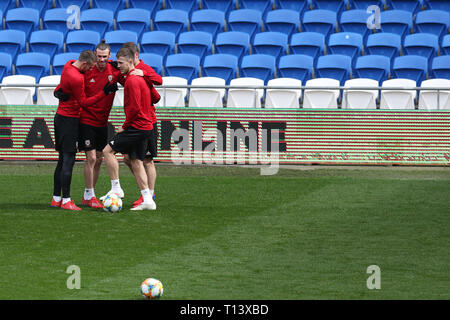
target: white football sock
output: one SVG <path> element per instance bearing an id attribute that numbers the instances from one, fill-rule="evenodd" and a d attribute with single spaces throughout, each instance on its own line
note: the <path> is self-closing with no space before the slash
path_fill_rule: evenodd
<path id="1" fill-rule="evenodd" d="M 143 189 L 145 190 L 141 190 L 141 193 L 143 198 L 143 202 L 146 203 L 150 203 L 152 200 L 152 194 L 151 194 L 149 189 Z"/>
<path id="2" fill-rule="evenodd" d="M 60 197 L 62 196 L 53 196 L 53 200 L 57 202 L 60 202 L 62 198 Z"/>
<path id="3" fill-rule="evenodd" d="M 86 187 L 84 195 L 84 200 L 91 200 L 94 196 L 95 198 L 95 193 L 93 188 L 91 189 L 87 189 Z"/>
<path id="4" fill-rule="evenodd" d="M 62 199 L 62 203 L 63 205 L 71 201 L 71 200 L 70 196 L 69 198 L 64 198 Z"/>
<path id="5" fill-rule="evenodd" d="M 118 180 L 111 180 L 111 189 L 114 190 L 121 190 L 120 179 L 116 179 Z"/>

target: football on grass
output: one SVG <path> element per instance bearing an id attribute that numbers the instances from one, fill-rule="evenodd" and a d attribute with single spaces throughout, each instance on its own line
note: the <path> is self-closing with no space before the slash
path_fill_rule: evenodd
<path id="1" fill-rule="evenodd" d="M 163 292 L 163 287 L 162 283 L 158 280 L 153 278 L 147 278 L 147 279 L 143 281 L 140 288 L 141 293 L 145 299 L 158 299 L 162 296 Z"/>
<path id="2" fill-rule="evenodd" d="M 108 194 L 102 202 L 103 206 L 103 209 L 107 212 L 113 213 L 118 212 L 122 209 L 122 201 L 120 197 L 116 194 L 110 194 L 109 196 Z"/>

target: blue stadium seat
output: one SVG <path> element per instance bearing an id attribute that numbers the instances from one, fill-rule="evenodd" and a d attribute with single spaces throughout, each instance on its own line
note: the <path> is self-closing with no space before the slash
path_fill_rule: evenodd
<path id="1" fill-rule="evenodd" d="M 0 22 L 1 20 L 0 26 L 0 30 L 3 29 L 3 13 L 0 9 Z"/>
<path id="2" fill-rule="evenodd" d="M 53 0 L 19 0 L 19 7 L 33 8 L 34 9 L 38 10 L 40 17 L 41 17 L 44 11 L 48 9 L 51 9 L 53 5 Z"/>
<path id="3" fill-rule="evenodd" d="M 5 0 L 0 2 L 0 12 L 1 10 L 4 14 L 5 13 L 11 8 L 15 8 L 16 6 L 16 1 L 14 0 Z"/>
<path id="4" fill-rule="evenodd" d="M 365 47 L 366 53 L 373 55 L 384 55 L 390 58 L 392 63 L 394 58 L 398 56 L 401 50 L 402 41 L 400 35 L 391 33 L 375 33 L 377 34 L 372 34 L 368 36 L 367 43 Z"/>
<path id="5" fill-rule="evenodd" d="M 164 9 L 166 10 L 161 10 L 156 13 L 154 23 L 154 30 L 167 31 L 174 33 L 176 41 L 177 41 L 179 34 L 183 32 L 187 31 L 188 21 L 188 14 L 186 11 L 175 9 Z"/>
<path id="6" fill-rule="evenodd" d="M 393 33 L 401 35 L 402 40 L 413 28 L 413 17 L 412 13 L 407 11 L 401 10 L 388 10 L 386 11 L 382 11 L 380 16 L 381 30 L 383 32 Z"/>
<path id="7" fill-rule="evenodd" d="M 311 2 L 314 8 L 318 9 L 329 10 L 335 12 L 336 12 L 338 18 L 340 17 L 343 11 L 346 7 L 346 2 L 348 1 L 340 0 L 312 0 Z"/>
<path id="8" fill-rule="evenodd" d="M 275 57 L 269 55 L 263 54 L 253 54 L 251 55 L 247 55 L 243 57 L 239 70 L 240 70 L 240 77 L 251 77 L 260 79 L 267 83 L 270 79 L 274 78 L 274 74 L 276 69 L 276 61 Z"/>
<path id="9" fill-rule="evenodd" d="M 187 32 L 180 33 L 178 41 L 178 53 L 187 53 L 197 55 L 200 59 L 200 63 L 202 63 L 205 56 L 211 53 L 212 43 L 212 37 L 209 33 L 201 31 L 189 31 Z"/>
<path id="10" fill-rule="evenodd" d="M 450 2 L 447 0 L 424 0 L 424 5 L 425 5 L 429 8 L 435 10 L 442 10 L 448 12 L 450 12 Z"/>
<path id="11" fill-rule="evenodd" d="M 382 11 L 384 7 L 384 0 L 349 0 L 350 7 L 357 9 L 366 10 L 369 6 L 374 5 L 378 6 Z"/>
<path id="12" fill-rule="evenodd" d="M 408 11 L 414 14 L 417 13 L 420 9 L 422 5 L 422 0 L 388 0 L 387 3 L 389 7 L 395 10 L 403 10 Z"/>
<path id="13" fill-rule="evenodd" d="M 175 36 L 172 32 L 164 31 L 150 31 L 152 32 L 147 32 L 143 34 L 142 39 L 140 44 L 141 46 L 141 51 L 145 53 L 152 53 L 157 54 L 163 57 L 163 63 L 165 63 L 167 56 L 174 53 L 175 43 Z"/>
<path id="14" fill-rule="evenodd" d="M 163 57 L 157 54 L 151 53 L 139 53 L 139 58 L 143 60 L 143 62 L 153 68 L 155 72 L 159 74 L 160 75 L 164 75 L 163 64 Z"/>
<path id="15" fill-rule="evenodd" d="M 192 31 L 201 31 L 210 33 L 214 42 L 218 33 L 224 30 L 225 17 L 225 13 L 221 11 L 213 9 L 204 9 L 202 10 L 198 10 L 193 12 L 191 18 L 190 25 Z"/>
<path id="16" fill-rule="evenodd" d="M 219 33 L 216 38 L 215 47 L 216 53 L 221 53 L 235 55 L 238 59 L 239 64 L 242 60 L 242 56 L 249 54 L 250 42 L 250 38 L 249 34 L 243 32 L 235 31 L 229 31 L 227 32 Z"/>
<path id="17" fill-rule="evenodd" d="M 235 9 L 235 0 L 202 0 L 203 9 L 213 9 L 218 10 L 224 12 L 224 13 L 227 18 L 231 10 Z"/>
<path id="18" fill-rule="evenodd" d="M 10 55 L 7 53 L 0 52 L 0 82 L 2 78 L 3 79 L 4 76 L 8 76 L 11 75 L 12 67 L 12 60 L 11 55 Z"/>
<path id="19" fill-rule="evenodd" d="M 120 10 L 117 15 L 117 20 L 116 18 L 117 25 L 117 29 L 123 30 L 127 30 L 132 31 L 137 33 L 139 41 L 140 40 L 144 32 L 150 31 L 151 12 L 147 10 L 138 8 L 130 8 L 128 9 Z"/>
<path id="20" fill-rule="evenodd" d="M 125 30 L 117 30 L 115 31 L 110 31 L 105 33 L 105 37 L 104 37 L 107 44 L 109 44 L 111 48 L 111 52 L 115 52 L 115 53 L 122 47 L 124 43 L 128 42 L 132 42 L 137 43 L 138 41 L 138 37 L 136 33 L 136 32 Z"/>
<path id="21" fill-rule="evenodd" d="M 316 77 L 321 78 L 330 78 L 334 79 L 339 80 L 341 85 L 343 85 L 345 81 L 349 79 L 351 72 L 352 60 L 349 56 L 336 54 L 331 54 L 327 55 L 318 57 L 316 68 Z"/>
<path id="22" fill-rule="evenodd" d="M 445 35 L 442 40 L 441 47 L 441 54 L 450 55 L 450 35 Z"/>
<path id="23" fill-rule="evenodd" d="M 361 53 L 363 46 L 363 39 L 361 35 L 357 33 L 344 32 L 337 33 L 331 34 L 329 40 L 328 44 L 329 52 L 327 53 L 335 54 L 339 54 L 346 55 L 352 58 L 353 62 L 356 63 L 356 57 L 361 55 Z"/>
<path id="24" fill-rule="evenodd" d="M 34 76 L 37 83 L 42 76 L 48 76 L 50 69 L 50 57 L 48 54 L 35 52 L 30 52 L 28 53 L 23 53 L 18 55 L 17 60 L 15 65 L 16 69 L 16 74 Z"/>
<path id="25" fill-rule="evenodd" d="M 363 42 L 366 44 L 367 38 L 372 31 L 367 27 L 367 22 L 371 14 L 364 10 L 358 9 L 352 10 L 344 11 L 341 16 L 339 24 L 342 31 L 347 32 L 352 32 L 360 34 L 363 38 Z"/>
<path id="26" fill-rule="evenodd" d="M 307 55 L 313 57 L 316 62 L 318 57 L 324 53 L 325 43 L 325 37 L 323 34 L 314 32 L 300 32 L 302 33 L 297 33 L 292 36 L 290 43 L 290 52 L 296 54 L 302 54 Z"/>
<path id="27" fill-rule="evenodd" d="M 450 13 L 445 11 L 437 10 L 427 10 L 417 13 L 415 24 L 419 32 L 424 33 L 429 33 L 437 35 L 441 39 L 446 34 L 447 34 L 450 22 Z"/>
<path id="28" fill-rule="evenodd" d="M 30 51 L 35 52 L 47 53 L 50 57 L 52 59 L 56 53 L 61 53 L 63 49 L 64 41 L 64 37 L 63 33 L 58 31 L 52 30 L 40 30 L 32 32 L 30 38 L 29 45 Z"/>
<path id="29" fill-rule="evenodd" d="M 267 31 L 265 32 L 257 33 L 252 44 L 253 52 L 251 53 L 264 54 L 270 55 L 276 58 L 276 63 L 278 63 L 280 57 L 286 54 L 288 43 L 288 37 L 286 33 L 276 32 Z"/>
<path id="30" fill-rule="evenodd" d="M 85 50 L 90 50 L 94 51 L 96 47 L 100 42 L 101 38 L 99 33 L 95 31 L 85 30 L 75 30 L 71 31 L 67 34 L 66 45 L 66 52 L 74 52 L 79 53 Z"/>
<path id="31" fill-rule="evenodd" d="M 404 52 L 409 55 L 417 55 L 425 57 L 430 60 L 435 57 L 439 49 L 439 37 L 433 34 L 421 33 L 414 33 L 416 34 L 406 35 L 405 39 L 403 47 L 404 47 Z"/>
<path id="32" fill-rule="evenodd" d="M 84 10 L 88 9 L 90 4 L 90 0 L 54 0 L 55 2 L 55 7 L 58 8 L 67 8 L 72 5 L 78 6 L 81 9 L 79 10 Z"/>
<path id="33" fill-rule="evenodd" d="M 9 10 L 6 14 L 5 20 L 5 24 L 7 29 L 12 29 L 24 31 L 26 35 L 26 39 L 28 40 L 31 33 L 39 28 L 39 22 L 40 18 L 39 11 L 35 9 L 29 8 L 15 8 Z"/>
<path id="34" fill-rule="evenodd" d="M 385 56 L 379 55 L 367 55 L 356 58 L 356 63 L 354 69 L 354 78 L 367 78 L 376 80 L 380 83 L 388 79 L 389 74 L 390 76 L 391 64 L 391 59 Z"/>
<path id="35" fill-rule="evenodd" d="M 300 21 L 299 14 L 297 11 L 286 9 L 280 9 L 276 10 L 268 11 L 265 21 L 266 31 L 270 31 L 281 32 L 287 34 L 290 40 L 292 34 L 299 31 L 299 27 Z"/>
<path id="36" fill-rule="evenodd" d="M 301 18 L 302 17 L 304 11 L 309 9 L 310 1 L 311 0 L 274 0 L 275 7 L 279 9 L 286 9 L 293 10 L 299 13 Z"/>
<path id="37" fill-rule="evenodd" d="M 261 32 L 262 15 L 260 11 L 252 9 L 241 9 L 237 10 L 232 10 L 229 15 L 228 20 L 228 31 L 238 31 L 247 33 L 250 37 L 250 41 L 253 41 L 254 35 L 259 32 Z"/>
<path id="38" fill-rule="evenodd" d="M 200 58 L 196 55 L 190 54 L 179 53 L 177 54 L 168 55 L 165 64 L 166 76 L 175 76 L 187 79 L 189 84 L 193 78 L 197 78 L 198 76 L 200 62 Z"/>
<path id="39" fill-rule="evenodd" d="M 312 78 L 314 66 L 314 58 L 310 56 L 299 54 L 289 54 L 281 57 L 278 65 L 278 77 L 299 79 L 304 83 Z"/>
<path id="40" fill-rule="evenodd" d="M 450 55 L 447 55 L 443 56 L 435 57 L 432 62 L 431 73 L 432 78 L 437 78 L 450 79 Z"/>
<path id="41" fill-rule="evenodd" d="M 90 9 L 82 11 L 80 21 L 82 29 L 87 30 L 95 31 L 99 32 L 100 35 L 103 39 L 104 34 L 108 31 L 113 31 L 113 11 L 106 9 L 100 9 L 94 8 L 96 9 Z"/>
<path id="42" fill-rule="evenodd" d="M 240 9 L 248 9 L 257 10 L 261 12 L 263 18 L 266 18 L 265 17 L 268 12 L 268 11 L 272 9 L 272 0 L 236 0 Z"/>
<path id="43" fill-rule="evenodd" d="M 126 8 L 126 0 L 91 0 L 92 2 L 92 8 L 98 8 L 112 10 L 114 14 L 115 17 L 118 11 Z"/>
<path id="44" fill-rule="evenodd" d="M 65 64 L 70 60 L 77 60 L 79 56 L 80 53 L 74 52 L 65 52 L 67 53 L 56 54 L 53 59 L 52 66 L 52 74 L 55 75 L 61 75 L 62 70 Z"/>
<path id="45" fill-rule="evenodd" d="M 236 56 L 229 54 L 215 54 L 211 55 L 207 55 L 204 60 L 202 68 L 202 75 L 210 77 L 218 77 L 223 79 L 226 81 L 226 85 L 230 83 L 231 79 L 236 78 L 236 74 L 238 67 L 238 59 Z"/>
<path id="46" fill-rule="evenodd" d="M 152 19 L 154 19 L 156 12 L 161 9 L 163 5 L 162 0 L 128 0 L 128 4 L 129 8 L 138 8 L 147 10 L 151 12 L 152 14 Z"/>
<path id="47" fill-rule="evenodd" d="M 302 26 L 303 24 L 303 31 L 312 32 L 317 32 L 322 34 L 325 36 L 325 40 L 328 41 L 329 35 L 335 31 L 337 22 L 337 15 L 334 11 L 318 9 L 316 10 L 306 11 L 303 17 Z"/>
<path id="48" fill-rule="evenodd" d="M 192 12 L 199 9 L 199 4 L 200 0 L 165 0 L 165 4 L 167 9 L 174 9 L 181 10 L 187 12 L 191 17 Z"/>
<path id="49" fill-rule="evenodd" d="M 25 50 L 26 42 L 26 37 L 25 32 L 18 30 L 0 30 L 0 52 L 8 53 L 11 57 L 14 64 L 18 53 L 19 53 Z"/>
<path id="50" fill-rule="evenodd" d="M 56 8 L 47 10 L 46 9 L 43 20 L 43 25 L 45 29 L 49 29 L 59 31 L 63 33 L 65 38 L 70 30 L 67 25 L 67 22 L 71 14 L 66 12 L 66 8 Z"/>
<path id="51" fill-rule="evenodd" d="M 416 81 L 417 85 L 420 86 L 422 81 L 425 80 L 428 70 L 428 61 L 425 57 L 413 55 L 407 55 L 405 56 L 401 56 L 394 59 L 394 63 L 392 69 L 392 73 L 393 77 L 398 78 L 403 78 L 410 79 Z"/>

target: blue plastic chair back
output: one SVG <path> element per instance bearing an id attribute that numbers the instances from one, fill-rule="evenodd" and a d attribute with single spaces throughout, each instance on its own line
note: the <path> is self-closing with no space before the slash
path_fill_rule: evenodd
<path id="1" fill-rule="evenodd" d="M 113 18 L 114 14 L 112 10 L 104 9 L 88 9 L 90 10 L 85 10 L 81 12 L 81 16 L 80 21 L 82 29 L 86 30 L 97 31 L 102 38 L 106 32 L 113 30 Z"/>
<path id="2" fill-rule="evenodd" d="M 44 10 L 51 9 L 53 5 L 53 0 L 19 0 L 19 7 L 33 8 L 34 9 L 38 10 L 39 14 L 40 18 L 41 17 L 44 11 Z"/>
<path id="3" fill-rule="evenodd" d="M 338 18 L 340 17 L 342 13 L 346 6 L 346 1 L 340 0 L 312 0 L 312 5 L 317 9 L 329 10 L 335 12 L 336 12 Z"/>
<path id="4" fill-rule="evenodd" d="M 1 82 L 2 77 L 11 75 L 12 67 L 12 56 L 7 53 L 0 52 L 0 82 Z"/>
<path id="5" fill-rule="evenodd" d="M 115 17 L 118 11 L 126 8 L 126 0 L 91 0 L 92 2 L 92 7 L 94 8 L 98 8 L 112 10 L 114 14 Z"/>
<path id="6" fill-rule="evenodd" d="M 412 55 L 408 55 L 404 56 L 401 56 L 394 59 L 393 70 L 393 76 L 397 78 L 403 78 L 410 79 L 416 81 L 417 85 L 420 86 L 422 81 L 426 78 L 427 73 L 428 69 L 428 61 L 425 57 Z"/>
<path id="7" fill-rule="evenodd" d="M 228 85 L 230 83 L 231 79 L 235 78 L 238 66 L 238 59 L 236 56 L 228 54 L 213 54 L 205 57 L 204 62 L 202 68 L 202 75 L 210 77 L 218 77 L 224 79 Z"/>
<path id="8" fill-rule="evenodd" d="M 418 12 L 420 9 L 422 5 L 422 0 L 388 0 L 389 5 L 392 9 L 397 10 L 403 10 L 408 11 L 414 14 Z"/>
<path id="9" fill-rule="evenodd" d="M 330 78 L 334 79 L 339 80 L 342 86 L 349 77 L 351 73 L 352 60 L 349 56 L 336 54 L 332 54 L 330 55 L 320 56 L 317 61 L 316 72 L 317 73 L 316 77 L 325 78 Z"/>
<path id="10" fill-rule="evenodd" d="M 10 10 L 6 13 L 5 20 L 5 24 L 7 29 L 12 29 L 24 31 L 26 35 L 28 41 L 31 32 L 37 30 L 39 26 L 40 15 L 38 10 L 30 8 L 15 8 Z"/>
<path id="11" fill-rule="evenodd" d="M 252 46 L 253 50 L 253 53 L 270 55 L 275 57 L 278 63 L 280 57 L 286 53 L 288 42 L 288 37 L 285 33 L 266 31 L 267 32 L 256 33 Z"/>
<path id="12" fill-rule="evenodd" d="M 409 55 L 417 55 L 425 57 L 428 59 L 431 59 L 435 57 L 439 48 L 439 37 L 433 34 L 419 33 L 415 33 L 417 34 L 412 34 L 405 37 L 404 45 L 403 45 L 405 53 Z"/>
<path id="13" fill-rule="evenodd" d="M 265 83 L 274 77 L 276 66 L 276 60 L 274 56 L 263 54 L 253 54 L 251 55 L 247 55 L 243 57 L 240 67 L 240 77 L 251 77 L 261 79 Z"/>
<path id="14" fill-rule="evenodd" d="M 138 37 L 136 33 L 136 32 L 125 30 L 117 30 L 115 31 L 110 31 L 105 33 L 105 39 L 106 43 L 110 45 L 111 49 L 111 52 L 116 52 L 122 47 L 124 43 L 128 42 L 132 42 L 137 43 L 138 41 Z"/>
<path id="15" fill-rule="evenodd" d="M 101 38 L 99 33 L 95 31 L 85 30 L 77 30 L 73 31 L 70 31 L 67 36 L 66 43 L 66 52 L 77 52 L 79 53 L 85 50 L 90 50 L 94 51 L 96 47 L 100 42 Z"/>
<path id="16" fill-rule="evenodd" d="M 166 8 L 169 9 L 174 9 L 181 10 L 187 12 L 190 16 L 194 10 L 198 10 L 199 8 L 199 0 L 165 0 Z"/>
<path id="17" fill-rule="evenodd" d="M 376 80 L 380 83 L 388 79 L 390 73 L 391 67 L 391 59 L 385 56 L 379 55 L 366 55 L 357 58 L 354 70 L 355 78 L 367 78 Z"/>
<path id="18" fill-rule="evenodd" d="M 372 31 L 372 30 L 367 27 L 367 22 L 372 13 L 368 13 L 366 10 L 356 9 L 352 10 L 344 11 L 341 16 L 340 21 L 340 27 L 343 32 L 351 32 L 360 34 L 363 38 L 363 42 L 366 43 L 367 38 Z"/>
<path id="19" fill-rule="evenodd" d="M 52 74 L 55 75 L 61 75 L 64 65 L 70 60 L 77 60 L 79 56 L 79 53 L 73 52 L 65 52 L 67 53 L 56 54 L 53 59 L 52 67 Z"/>
<path id="20" fill-rule="evenodd" d="M 143 60 L 143 62 L 153 68 L 156 73 L 160 75 L 164 75 L 163 64 L 163 57 L 157 54 L 151 53 L 139 53 L 139 58 Z"/>
<path id="21" fill-rule="evenodd" d="M 65 8 L 56 8 L 50 9 L 45 11 L 43 21 L 43 25 L 45 29 L 55 30 L 63 33 L 64 37 L 66 37 L 67 33 L 72 30 L 68 28 L 67 23 L 69 19 L 72 15 L 69 13 L 67 13 Z M 77 26 L 76 21 L 71 21 L 74 28 L 74 31 Z M 81 23 L 79 26 L 81 27 Z"/>
<path id="22" fill-rule="evenodd" d="M 298 12 L 293 10 L 285 9 L 280 9 L 276 10 L 268 11 L 265 21 L 266 31 L 279 32 L 287 34 L 289 38 L 293 35 L 291 34 L 298 32 L 300 21 L 300 17 Z"/>
<path id="23" fill-rule="evenodd" d="M 289 54 L 291 55 L 281 56 L 278 67 L 279 77 L 290 78 L 294 78 L 302 81 L 303 84 L 312 78 L 314 67 L 314 58 L 310 56 L 306 55 L 298 54 Z"/>
<path id="24" fill-rule="evenodd" d="M 423 0 L 425 5 L 429 8 L 435 10 L 444 10 L 442 11 L 450 12 L 450 2 L 447 0 Z"/>
<path id="25" fill-rule="evenodd" d="M 262 15 L 260 11 L 252 9 L 241 9 L 237 10 L 234 10 L 230 12 L 228 20 L 228 31 L 238 31 L 247 33 L 250 37 L 250 41 L 253 41 L 254 35 L 261 31 L 261 27 Z"/>
<path id="26" fill-rule="evenodd" d="M 15 8 L 16 4 L 16 1 L 14 0 L 5 0 L 0 2 L 0 11 L 4 12 L 4 13 L 8 11 L 8 9 L 13 8 Z"/>
<path id="27" fill-rule="evenodd" d="M 162 9 L 162 4 L 163 6 L 162 0 L 128 0 L 129 9 L 130 8 L 137 8 L 144 9 L 150 11 L 152 15 L 152 19 L 154 19 L 155 15 L 158 10 Z"/>
<path id="28" fill-rule="evenodd" d="M 382 11 L 384 7 L 384 1 L 386 0 L 348 0 L 350 7 L 357 9 L 366 10 L 367 10 L 368 7 L 372 5 L 378 6 Z"/>
<path id="29" fill-rule="evenodd" d="M 145 53 L 153 53 L 159 55 L 163 57 L 164 64 L 167 56 L 174 53 L 175 41 L 175 34 L 171 32 L 165 31 L 150 31 L 152 32 L 147 32 L 143 34 L 142 39 L 140 44 L 141 46 L 141 51 Z"/>
<path id="30" fill-rule="evenodd" d="M 303 26 L 303 30 L 309 32 L 315 32 L 323 34 L 325 36 L 325 40 L 328 41 L 329 35 L 334 32 L 337 22 L 337 15 L 334 11 L 318 9 L 314 10 L 306 11 L 303 17 L 303 21 L 302 22 Z"/>
<path id="31" fill-rule="evenodd" d="M 67 8 L 71 6 L 72 5 L 78 6 L 80 9 L 81 10 L 85 10 L 89 8 L 89 6 L 90 0 L 55 0 L 55 7 L 58 8 Z"/>
<path id="32" fill-rule="evenodd" d="M 384 55 L 388 57 L 392 60 L 399 55 L 401 48 L 402 41 L 401 40 L 401 36 L 397 34 L 389 33 L 377 33 L 369 35 L 367 41 L 365 49 L 367 54 L 374 55 Z"/>
<path id="33" fill-rule="evenodd" d="M 242 9 L 249 9 L 256 10 L 260 12 L 261 12 L 263 18 L 265 17 L 268 12 L 268 11 L 272 9 L 272 0 L 235 0 L 239 2 L 239 7 Z"/>
<path id="34" fill-rule="evenodd" d="M 442 40 L 441 47 L 441 54 L 450 55 L 450 35 L 445 35 Z"/>
<path id="35" fill-rule="evenodd" d="M 383 32 L 392 33 L 400 35 L 402 39 L 409 33 L 413 26 L 413 17 L 412 13 L 407 11 L 401 10 L 389 10 L 385 11 L 382 11 L 380 17 L 381 31 Z"/>
<path id="36" fill-rule="evenodd" d="M 35 31 L 31 34 L 29 43 L 30 51 L 35 52 L 47 53 L 50 56 L 51 60 L 56 53 L 61 53 L 63 49 L 64 40 L 64 36 L 62 32 L 57 31 L 53 30 L 38 30 L 40 31 Z"/>
<path id="37" fill-rule="evenodd" d="M 450 12 L 447 12 L 439 10 L 425 10 L 417 13 L 415 24 L 418 31 L 422 33 L 429 33 L 437 35 L 441 39 L 447 32 L 449 27 L 450 21 Z"/>
<path id="38" fill-rule="evenodd" d="M 142 35 L 145 32 L 150 31 L 150 26 L 151 12 L 147 10 L 143 9 L 135 8 L 128 8 L 130 9 L 120 10 L 118 13 L 116 21 L 117 21 L 117 25 L 118 29 L 122 30 L 126 30 L 136 32 L 140 40 Z"/>
<path id="39" fill-rule="evenodd" d="M 34 76 L 37 83 L 42 76 L 48 76 L 50 68 L 50 57 L 48 54 L 35 52 L 30 52 L 28 53 L 23 53 L 18 55 L 17 60 L 15 65 L 16 69 L 16 74 Z"/>
<path id="40" fill-rule="evenodd" d="M 301 17 L 303 16 L 303 12 L 308 9 L 310 2 L 310 0 L 274 0 L 274 1 L 276 8 L 293 10 L 299 13 Z"/>
<path id="41" fill-rule="evenodd" d="M 296 54 L 301 54 L 310 56 L 317 60 L 318 56 L 323 55 L 324 51 L 325 43 L 325 37 L 323 34 L 315 32 L 302 32 L 300 33 L 293 34 L 290 43 L 290 52 Z"/>
<path id="42" fill-rule="evenodd" d="M 200 31 L 191 31 L 187 32 L 184 32 L 179 35 L 178 44 L 178 53 L 187 53 L 197 55 L 200 59 L 200 63 L 202 63 L 205 56 L 211 53 L 212 41 L 212 35 L 206 32 Z"/>
<path id="43" fill-rule="evenodd" d="M 328 46 L 331 54 L 339 54 L 346 55 L 352 58 L 352 60 L 356 61 L 356 57 L 360 55 L 362 50 L 363 44 L 363 39 L 361 35 L 357 33 L 345 32 L 342 32 L 331 34 L 329 39 Z"/>
<path id="44" fill-rule="evenodd" d="M 225 16 L 228 17 L 229 12 L 233 9 L 235 8 L 235 0 L 202 0 L 203 9 L 213 9 L 218 10 L 224 12 Z"/>
<path id="45" fill-rule="evenodd" d="M 437 78 L 450 79 L 450 55 L 447 55 L 443 56 L 435 57 L 432 62 L 432 74 L 431 74 L 433 78 Z"/>
<path id="46" fill-rule="evenodd" d="M 154 23 L 154 30 L 167 31 L 174 33 L 176 41 L 180 33 L 187 31 L 188 21 L 188 14 L 186 11 L 175 9 L 164 9 L 166 10 L 161 10 L 156 13 Z"/>
<path id="47" fill-rule="evenodd" d="M 215 47 L 216 53 L 230 54 L 236 56 L 239 64 L 242 60 L 242 56 L 249 54 L 250 38 L 249 34 L 243 32 L 235 31 L 229 31 L 227 32 L 219 33 L 216 38 Z"/>
<path id="48" fill-rule="evenodd" d="M 190 54 L 180 53 L 178 54 L 169 55 L 166 60 L 165 67 L 166 72 L 166 76 L 175 76 L 187 79 L 189 84 L 193 78 L 197 78 L 200 64 L 200 58 L 196 55 Z"/>
<path id="49" fill-rule="evenodd" d="M 26 41 L 26 37 L 25 32 L 18 30 L 2 30 L 0 33 L 0 52 L 8 53 L 12 58 L 14 64 L 18 53 L 25 50 Z"/>
<path id="50" fill-rule="evenodd" d="M 196 31 L 201 31 L 206 32 L 211 34 L 213 41 L 216 39 L 217 33 L 222 32 L 224 29 L 225 14 L 221 11 L 213 9 L 204 9 L 202 10 L 198 10 L 193 12 L 191 18 L 190 24 L 191 26 L 191 30 Z"/>

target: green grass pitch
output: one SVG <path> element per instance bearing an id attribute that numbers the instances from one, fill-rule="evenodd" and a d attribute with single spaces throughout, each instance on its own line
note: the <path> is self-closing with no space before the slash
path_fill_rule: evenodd
<path id="1" fill-rule="evenodd" d="M 138 286 L 147 277 L 158 278 L 164 285 L 164 299 L 449 299 L 450 233 L 450 171 L 446 168 L 423 169 L 383 168 L 373 170 L 321 167 L 314 170 L 296 170 L 282 169 L 274 176 L 261 176 L 258 168 L 157 165 L 158 177 L 156 191 L 157 212 L 133 212 L 129 210 L 131 204 L 139 195 L 135 181 L 125 166 L 120 168 L 122 186 L 125 192 L 124 209 L 118 214 L 109 214 L 101 210 L 87 209 L 77 213 L 49 207 L 52 192 L 54 164 L 34 162 L 26 165 L 0 162 L 0 299 L 141 299 Z M 72 184 L 72 197 L 79 205 L 84 187 L 81 163 L 76 163 Z M 381 289 L 367 289 L 367 267 L 376 264 L 380 269 Z M 72 275 L 66 272 L 71 264 L 80 267 L 80 289 L 68 289 L 67 280 Z M 109 180 L 104 167 L 95 192 L 99 198 L 110 189 Z"/>

